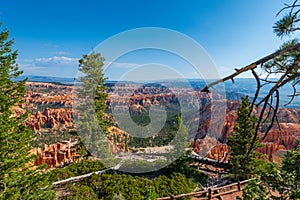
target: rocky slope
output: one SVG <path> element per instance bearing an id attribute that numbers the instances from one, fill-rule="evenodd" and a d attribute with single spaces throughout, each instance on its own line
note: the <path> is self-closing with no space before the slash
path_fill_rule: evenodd
<path id="1" fill-rule="evenodd" d="M 35 165 L 41 165 L 45 163 L 47 164 L 47 165 L 46 169 L 53 168 L 60 166 L 61 167 L 65 165 L 67 165 L 73 162 L 78 156 L 75 150 L 74 145 L 76 145 L 76 140 L 74 143 L 70 140 L 66 141 L 59 142 L 55 144 L 47 145 L 45 144 L 43 149 L 38 147 L 39 148 L 33 148 L 30 152 L 38 156 L 38 160 L 37 158 Z"/>
<path id="2" fill-rule="evenodd" d="M 193 116 L 194 121 L 186 122 L 187 124 L 191 123 L 191 124 L 199 122 L 200 126 L 198 128 L 196 136 L 191 141 L 193 147 L 195 152 L 208 151 L 207 156 L 219 160 L 228 159 L 228 148 L 226 144 L 222 144 L 218 142 L 226 143 L 226 138 L 230 135 L 233 130 L 237 116 L 235 112 L 239 105 L 239 101 L 227 101 L 217 94 L 209 95 L 205 93 L 196 92 L 186 89 L 178 89 L 175 92 L 162 87 L 158 89 L 150 86 L 147 86 L 134 91 L 135 92 L 130 97 L 126 94 L 129 89 L 124 87 L 122 91 L 122 95 L 111 95 L 108 104 L 111 105 L 127 105 L 125 101 L 129 102 L 130 108 L 135 112 L 144 112 L 148 106 L 161 104 L 166 105 L 170 104 L 183 106 L 188 105 L 188 109 L 200 109 L 198 113 L 194 113 Z M 260 152 L 268 155 L 269 160 L 273 161 L 273 157 L 278 151 L 283 152 L 286 150 L 290 150 L 296 146 L 296 139 L 300 139 L 300 110 L 291 108 L 280 108 L 278 112 L 278 116 L 280 123 L 280 128 L 275 124 L 265 139 L 260 141 L 265 145 L 259 149 Z M 226 101 L 226 115 L 222 116 L 222 107 L 218 110 L 219 102 Z M 217 123 L 212 124 L 211 119 L 214 113 L 214 118 L 219 116 L 225 117 L 215 120 Z M 210 132 L 210 139 L 206 140 L 203 140 L 207 133 Z M 209 151 L 207 149 L 212 145 L 208 145 L 209 142 L 216 146 Z M 260 106 L 253 111 L 257 114 L 260 113 Z M 262 137 L 264 133 L 258 134 Z M 216 101 L 213 103 L 208 100 Z M 196 104 L 200 102 L 200 106 Z M 221 124 L 221 128 L 217 127 Z"/>
<path id="3" fill-rule="evenodd" d="M 69 131 L 75 128 L 72 122 L 73 112 L 71 109 L 60 108 L 56 109 L 49 108 L 45 108 L 44 111 L 37 111 L 29 115 L 29 119 L 27 121 L 28 126 L 34 131 L 37 132 L 41 132 L 39 131 L 45 132 L 49 132 L 50 130 L 61 131 L 61 132 L 67 130 Z"/>
<path id="4" fill-rule="evenodd" d="M 260 141 L 264 144 L 264 147 L 259 148 L 258 151 L 262 153 L 267 154 L 269 160 L 273 162 L 273 157 L 278 151 L 283 152 L 291 149 L 296 147 L 296 140 L 300 138 L 300 129 L 299 118 L 300 110 L 296 109 L 288 108 L 280 108 L 278 113 L 280 124 L 280 128 L 276 125 L 270 130 L 265 139 Z M 230 135 L 233 130 L 235 124 L 236 118 L 235 110 L 237 109 L 239 102 L 228 102 L 228 108 L 223 127 L 221 135 L 221 141 L 226 143 L 226 138 Z M 229 152 L 227 147 L 224 147 L 225 144 L 220 146 L 216 146 L 208 155 L 208 157 L 212 158 L 218 157 L 222 157 L 225 152 Z M 202 149 L 193 143 L 192 143 L 194 148 L 197 153 Z M 262 139 L 264 134 L 260 132 L 259 134 Z M 258 109 L 254 112 L 258 113 Z M 211 153 L 214 152 L 214 155 Z"/>
<path id="5" fill-rule="evenodd" d="M 74 114 L 71 108 L 72 102 L 72 87 L 70 86 L 58 85 L 50 83 L 44 83 L 28 82 L 26 85 L 27 90 L 26 94 L 24 98 L 24 104 L 18 108 L 20 113 L 20 109 L 29 110 L 29 116 L 27 121 L 27 125 L 35 132 L 44 133 L 50 133 L 48 132 L 57 133 L 68 131 L 75 130 L 72 120 Z"/>
<path id="6" fill-rule="evenodd" d="M 137 89 L 133 90 L 131 85 L 123 85 L 121 86 L 109 88 L 109 96 L 107 102 L 108 107 L 111 111 L 116 105 L 125 107 L 129 106 L 132 113 L 145 113 L 150 106 L 157 105 L 162 105 L 174 112 L 180 110 L 183 106 L 187 112 L 195 109 L 198 111 L 189 113 L 189 121 L 185 121 L 188 127 L 196 126 L 194 124 L 200 124 L 197 128 L 197 133 L 190 133 L 191 141 L 196 152 L 206 148 L 209 150 L 207 156 L 219 160 L 223 158 L 228 151 L 226 144 L 217 143 L 219 142 L 226 143 L 226 139 L 232 131 L 236 120 L 236 116 L 235 112 L 239 104 L 237 101 L 227 101 L 218 94 L 208 94 L 194 91 L 190 89 L 181 88 L 169 89 L 163 86 L 147 85 Z M 32 130 L 38 133 L 55 133 L 68 132 L 76 129 L 72 119 L 77 114 L 72 111 L 72 95 L 73 87 L 46 83 L 27 83 L 27 91 L 24 104 L 13 108 L 14 113 L 18 115 L 23 114 L 26 109 L 30 111 L 27 123 Z M 300 110 L 289 108 L 281 108 L 278 113 L 281 130 L 275 125 L 266 138 L 262 142 L 266 145 L 258 150 L 261 152 L 267 154 L 269 159 L 273 161 L 273 157 L 279 150 L 280 152 L 296 147 L 295 139 L 299 139 L 300 133 L 300 126 L 299 122 L 300 116 Z M 128 138 L 124 132 L 115 128 L 111 128 L 110 140 L 112 145 L 111 152 L 126 151 L 126 147 L 123 139 Z M 207 144 L 200 139 L 206 136 L 208 129 L 211 133 L 209 143 L 218 144 L 212 150 Z M 223 110 L 217 107 L 223 103 L 226 103 L 225 110 L 226 115 L 222 116 Z M 221 122 L 217 125 L 210 122 L 212 116 L 221 118 L 214 121 Z M 210 98 L 219 103 L 211 104 Z M 259 108 L 253 112 L 259 113 Z M 115 138 L 119 138 L 117 142 Z"/>

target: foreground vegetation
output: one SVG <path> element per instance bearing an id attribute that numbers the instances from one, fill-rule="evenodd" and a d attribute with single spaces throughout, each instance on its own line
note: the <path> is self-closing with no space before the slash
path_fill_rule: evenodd
<path id="1" fill-rule="evenodd" d="M 206 176 L 198 171 L 193 173 L 189 169 L 189 167 L 185 168 L 190 171 L 184 173 L 180 173 L 184 171 L 169 168 L 162 169 L 160 172 L 143 174 L 126 174 L 109 171 L 108 173 L 97 175 L 95 174 L 78 182 L 59 186 L 56 190 L 65 190 L 64 194 L 58 197 L 61 199 L 112 199 L 116 196 L 121 195 L 126 199 L 140 200 L 141 199 L 149 199 L 150 196 L 156 197 L 169 196 L 173 194 L 178 194 L 192 192 L 197 185 L 195 177 L 196 177 L 204 183 Z M 48 181 L 52 182 L 69 178 L 105 169 L 105 167 L 101 161 L 82 161 L 63 168 L 59 168 L 52 170 L 47 173 Z"/>
<path id="2" fill-rule="evenodd" d="M 263 116 L 268 105 L 273 114 L 265 135 L 276 119 L 279 97 L 279 88 L 288 83 L 292 82 L 295 88 L 299 83 L 299 70 L 300 56 L 299 44 L 297 40 L 292 40 L 281 47 L 271 58 L 259 63 L 268 74 L 283 74 L 278 81 L 273 82 L 274 86 L 263 100 L 257 104 L 263 106 L 258 119 L 252 113 L 255 102 L 250 103 L 248 98 L 244 98 L 237 112 L 238 118 L 233 133 L 228 139 L 228 145 L 231 152 L 230 167 L 227 179 L 234 181 L 255 178 L 243 190 L 243 199 L 300 199 L 300 158 L 299 147 L 286 153 L 283 158 L 282 164 L 278 165 L 268 162 L 263 155 L 257 153 L 256 149 L 260 146 L 258 131 L 264 124 Z M 25 93 L 25 80 L 18 82 L 11 81 L 22 74 L 16 63 L 17 53 L 11 49 L 13 41 L 9 39 L 9 32 L 5 29 L 0 32 L 0 142 L 0 183 L 1 187 L 0 199 L 55 199 L 55 192 L 52 187 L 52 182 L 100 170 L 106 168 L 101 161 L 92 161 L 86 160 L 73 164 L 68 167 L 45 171 L 45 166 L 34 167 L 35 156 L 27 154 L 31 148 L 30 144 L 34 140 L 33 135 L 26 125 L 26 114 L 22 116 L 14 116 L 11 110 L 12 106 L 20 104 Z M 58 198 L 67 199 L 146 199 L 154 199 L 158 197 L 174 195 L 193 191 L 200 184 L 204 184 L 207 177 L 196 169 L 191 166 L 193 161 L 184 154 L 179 159 L 168 166 L 153 173 L 135 174 L 124 174 L 112 171 L 99 175 L 95 174 L 76 183 L 69 183 L 63 186 L 67 195 L 62 195 Z M 105 134 L 108 123 L 103 118 L 104 114 L 106 97 L 102 70 L 104 58 L 100 54 L 93 53 L 84 56 L 79 62 L 79 70 L 87 75 L 80 79 L 84 86 L 88 86 L 89 91 L 79 90 L 78 96 L 86 97 L 87 92 L 91 92 L 95 98 L 85 102 L 89 105 L 96 105 L 95 109 L 82 105 L 77 108 L 84 110 L 83 119 L 78 125 L 79 129 L 87 133 L 85 141 L 98 141 L 85 147 L 85 158 L 90 156 L 89 150 L 96 147 L 100 149 L 101 155 L 105 157 L 110 156 L 106 145 L 101 143 L 103 135 L 96 134 L 99 125 Z M 298 30 L 297 24 L 300 19 L 298 11 L 294 12 L 294 8 L 299 7 L 296 0 L 293 5 L 287 8 L 293 9 L 276 24 L 275 31 L 280 37 Z M 170 135 L 162 135 L 159 141 L 154 141 L 156 145 L 164 144 L 174 137 L 173 133 L 182 130 L 181 134 L 189 133 L 181 123 L 180 116 L 175 112 L 171 112 L 167 123 L 173 125 L 170 119 L 177 117 L 176 123 L 170 128 L 164 129 L 165 133 L 170 133 Z M 185 148 L 185 141 L 179 139 L 174 141 L 175 151 L 170 154 L 183 153 L 181 148 Z M 150 141 L 136 140 L 131 141 L 131 146 L 148 146 Z M 242 70 L 238 70 L 231 79 L 244 71 L 251 70 L 256 78 L 256 74 L 251 66 Z M 133 164 L 134 167 L 147 165 L 142 161 Z M 291 100 L 300 95 L 294 91 Z M 274 98 L 277 102 L 275 107 L 271 106 Z M 91 118 L 90 113 L 95 113 L 95 117 Z M 133 116 L 137 121 L 138 116 Z"/>
<path id="3" fill-rule="evenodd" d="M 196 185 L 191 179 L 187 179 L 183 174 L 174 172 L 168 176 L 162 175 L 155 178 L 151 179 L 145 177 L 139 176 L 134 177 L 130 175 L 108 174 L 97 175 L 93 175 L 87 179 L 85 179 L 79 183 L 73 184 L 69 184 L 66 186 L 70 192 L 67 197 L 60 197 L 63 199 L 79 199 L 83 198 L 94 199 L 113 199 L 114 196 L 121 194 L 125 199 L 140 200 L 144 199 L 148 200 L 150 196 L 158 198 L 164 196 L 170 196 L 174 194 L 180 194 L 190 192 L 192 192 L 196 186 Z"/>

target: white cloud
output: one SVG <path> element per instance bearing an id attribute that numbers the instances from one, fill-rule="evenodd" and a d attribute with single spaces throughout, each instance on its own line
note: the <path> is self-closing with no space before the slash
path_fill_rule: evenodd
<path id="1" fill-rule="evenodd" d="M 24 74 L 29 75 L 53 76 L 62 77 L 73 77 L 76 75 L 78 67 L 78 62 L 79 58 L 75 58 L 63 56 L 55 56 L 51 57 L 44 58 L 26 59 L 19 59 L 18 61 L 20 69 L 24 71 Z"/>
<path id="2" fill-rule="evenodd" d="M 18 61 L 20 69 L 23 70 L 25 75 L 36 75 L 45 76 L 66 77 L 75 77 L 78 71 L 78 65 L 79 65 L 78 61 L 80 58 L 69 57 L 65 56 L 56 56 L 49 57 L 45 57 L 30 59 L 19 59 Z M 109 73 L 108 75 L 113 77 L 114 75 L 119 73 L 121 69 L 126 70 L 130 70 L 141 65 L 133 63 L 127 63 L 109 62 L 105 62 L 104 68 L 108 69 Z"/>
<path id="3" fill-rule="evenodd" d="M 62 56 L 53 56 L 55 57 L 41 58 L 37 58 L 32 61 L 35 63 L 63 63 L 67 64 L 69 63 L 78 62 L 79 59 L 77 58 L 73 58 Z"/>

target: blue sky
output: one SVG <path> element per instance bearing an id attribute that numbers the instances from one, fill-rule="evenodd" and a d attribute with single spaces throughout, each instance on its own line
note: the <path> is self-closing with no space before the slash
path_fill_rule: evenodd
<path id="1" fill-rule="evenodd" d="M 11 35 L 15 40 L 14 48 L 19 51 L 18 63 L 26 75 L 37 75 L 67 77 L 75 77 L 78 67 L 77 60 L 84 54 L 88 53 L 100 43 L 114 35 L 133 28 L 150 27 L 159 27 L 171 29 L 187 35 L 200 44 L 204 48 L 216 65 L 221 75 L 224 76 L 232 72 L 234 68 L 244 66 L 276 50 L 283 41 L 275 36 L 272 29 L 273 24 L 279 19 L 274 16 L 282 8 L 284 3 L 291 3 L 291 0 L 228 0 L 224 1 L 216 0 L 190 0 L 186 1 L 174 0 L 153 0 L 149 1 L 145 0 L 112 0 L 60 1 L 56 0 L 46 1 L 29 0 L 25 1 L 11 0 L 1 0 L 0 5 L 0 19 L 5 27 L 9 28 Z M 132 53 L 117 60 L 117 64 L 108 71 L 106 75 L 115 80 L 115 74 L 122 73 L 131 67 L 153 62 L 171 65 L 176 65 L 178 70 L 189 71 L 189 67 L 185 66 L 186 63 L 164 53 L 149 51 Z"/>

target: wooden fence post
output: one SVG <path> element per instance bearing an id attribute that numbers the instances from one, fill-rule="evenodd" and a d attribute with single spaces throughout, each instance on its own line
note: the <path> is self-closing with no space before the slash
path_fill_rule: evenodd
<path id="1" fill-rule="evenodd" d="M 238 183 L 238 190 L 241 191 L 241 184 L 239 180 Z"/>
<path id="2" fill-rule="evenodd" d="M 208 190 L 208 199 L 211 199 L 212 197 L 212 189 L 210 187 Z"/>

